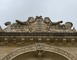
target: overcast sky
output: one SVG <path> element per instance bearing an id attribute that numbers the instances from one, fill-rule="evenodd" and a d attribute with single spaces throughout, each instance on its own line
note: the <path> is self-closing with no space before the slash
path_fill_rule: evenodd
<path id="1" fill-rule="evenodd" d="M 26 19 L 30 16 L 33 16 L 34 17 L 38 15 L 38 16 L 42 15 L 44 17 L 50 17 L 53 22 L 60 21 L 58 20 L 63 20 L 64 22 L 64 23 L 69 21 L 73 23 L 77 30 L 77 0 L 0 0 L 0 25 L 4 28 L 5 27 L 4 23 L 8 21 L 13 22 L 11 23 L 15 22 L 16 19 L 23 21 L 28 20 Z"/>

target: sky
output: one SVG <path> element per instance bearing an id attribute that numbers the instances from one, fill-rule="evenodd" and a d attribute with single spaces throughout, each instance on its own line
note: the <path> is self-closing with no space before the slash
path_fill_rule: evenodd
<path id="1" fill-rule="evenodd" d="M 3 28 L 7 27 L 4 25 L 5 22 L 10 21 L 12 23 L 14 23 L 17 19 L 22 21 L 26 21 L 28 17 L 33 16 L 33 17 L 37 16 L 41 16 L 40 15 L 44 17 L 50 17 L 51 21 L 56 22 L 62 20 L 63 22 L 64 23 L 69 21 L 73 23 L 74 26 L 77 30 L 77 0 L 0 0 L 0 24 L 2 28 Z"/>

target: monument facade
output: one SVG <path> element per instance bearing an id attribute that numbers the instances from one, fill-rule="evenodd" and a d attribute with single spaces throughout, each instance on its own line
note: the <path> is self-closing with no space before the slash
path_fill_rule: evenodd
<path id="1" fill-rule="evenodd" d="M 71 22 L 66 22 L 64 25 L 63 22 L 64 21 L 52 22 L 52 20 L 48 17 L 43 18 L 42 16 L 37 16 L 34 18 L 35 17 L 30 17 L 25 21 L 16 20 L 16 22 L 15 23 L 7 22 L 5 24 L 7 27 L 4 29 L 3 30 L 0 26 L 0 60 L 40 60 L 38 59 L 45 60 L 77 60 L 77 32 L 75 28 L 73 27 L 73 23 Z"/>

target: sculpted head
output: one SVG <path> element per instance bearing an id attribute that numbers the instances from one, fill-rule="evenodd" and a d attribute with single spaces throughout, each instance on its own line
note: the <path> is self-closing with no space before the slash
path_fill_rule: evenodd
<path id="1" fill-rule="evenodd" d="M 73 25 L 71 22 L 67 22 L 66 21 L 65 26 L 67 29 L 71 29 Z"/>
<path id="2" fill-rule="evenodd" d="M 44 20 L 45 23 L 50 23 L 51 21 L 49 17 L 45 17 Z"/>
<path id="3" fill-rule="evenodd" d="M 6 22 L 5 25 L 8 26 L 6 25 L 11 25 L 11 22 Z"/>
<path id="4" fill-rule="evenodd" d="M 28 20 L 29 23 L 31 23 L 35 21 L 34 17 L 29 17 Z"/>

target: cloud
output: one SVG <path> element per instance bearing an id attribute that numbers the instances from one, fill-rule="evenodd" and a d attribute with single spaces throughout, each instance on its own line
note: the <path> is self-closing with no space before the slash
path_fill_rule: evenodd
<path id="1" fill-rule="evenodd" d="M 77 30 L 77 28 L 76 24 L 77 24 L 76 22 L 77 18 L 77 0 L 0 0 L 0 22 L 1 20 L 0 24 L 3 28 L 4 27 L 4 23 L 7 21 L 9 21 L 14 22 L 16 19 L 25 20 L 30 16 L 42 15 L 43 17 L 48 16 L 53 20 L 51 21 L 59 21 L 59 19 L 63 20 L 64 22 L 69 21 L 73 22 L 73 23 Z"/>

